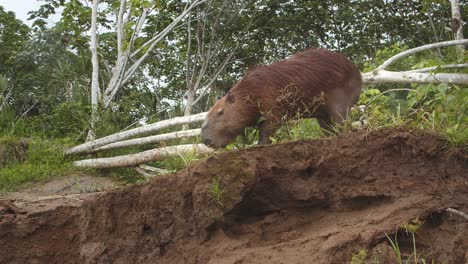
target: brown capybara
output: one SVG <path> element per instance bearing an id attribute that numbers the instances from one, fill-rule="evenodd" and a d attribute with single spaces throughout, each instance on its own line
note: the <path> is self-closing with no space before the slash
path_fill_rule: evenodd
<path id="1" fill-rule="evenodd" d="M 270 137 L 282 123 L 288 120 L 302 118 L 317 118 L 321 128 L 329 131 L 333 123 L 340 123 L 345 119 L 350 108 L 358 100 L 362 85 L 361 74 L 357 67 L 343 55 L 324 49 L 309 49 L 302 52 L 295 54 L 289 58 L 266 66 L 259 67 L 247 72 L 243 78 L 223 97 L 219 99 L 208 113 L 201 130 L 202 141 L 208 146 L 216 148 L 223 148 L 228 144 L 247 127 L 254 126 L 259 126 L 259 144 L 271 144 Z"/>

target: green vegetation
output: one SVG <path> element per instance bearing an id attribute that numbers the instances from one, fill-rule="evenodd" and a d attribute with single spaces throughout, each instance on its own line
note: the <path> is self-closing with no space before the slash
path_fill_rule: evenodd
<path id="1" fill-rule="evenodd" d="M 368 256 L 367 250 L 366 249 L 362 249 L 357 252 L 358 253 L 353 254 L 349 263 L 350 264 L 365 264 L 366 259 Z"/>
<path id="2" fill-rule="evenodd" d="M 393 239 L 387 234 L 385 234 L 392 249 L 395 255 L 396 264 L 426 264 L 430 263 L 435 264 L 437 262 L 433 259 L 429 262 L 420 255 L 417 250 L 416 243 L 416 232 L 423 226 L 424 222 L 417 218 L 409 222 L 401 224 L 395 235 Z M 405 232 L 411 234 L 412 252 L 408 257 L 404 258 L 402 250 L 398 241 L 398 233 L 400 230 Z M 352 264 L 379 264 L 378 260 L 374 259 L 369 259 L 369 255 L 366 249 L 360 249 L 358 252 L 353 254 L 349 263 Z"/>
<path id="3" fill-rule="evenodd" d="M 425 259 L 418 254 L 416 244 L 416 239 L 415 235 L 418 230 L 425 223 L 417 218 L 408 223 L 404 223 L 399 227 L 406 232 L 411 234 L 412 240 L 413 250 L 410 256 L 405 260 L 403 259 L 401 250 L 399 246 L 396 232 L 395 237 L 393 240 L 387 235 L 386 235 L 389 242 L 391 246 L 395 253 L 397 264 L 403 264 L 403 263 L 407 264 L 411 263 L 416 264 L 420 263 L 424 264 L 429 263 Z M 430 263 L 435 264 L 435 260 L 433 258 Z"/>
<path id="4" fill-rule="evenodd" d="M 192 69 L 204 69 L 204 75 L 199 76 L 193 71 L 193 79 L 203 83 L 219 70 L 215 67 L 231 56 L 229 62 L 212 83 L 209 90 L 193 107 L 192 113 L 209 110 L 217 95 L 224 94 L 250 67 L 267 64 L 309 47 L 324 47 L 339 51 L 352 59 L 363 72 L 368 72 L 392 56 L 406 49 L 434 42 L 434 36 L 443 41 L 453 39 L 453 34 L 444 29 L 451 18 L 450 1 L 349 1 L 229 1 L 213 0 L 208 4 L 202 4 L 190 13 L 192 24 L 186 19 L 161 41 L 153 51 L 118 92 L 108 108 L 100 104 L 94 133 L 100 137 L 137 126 L 143 122 L 149 123 L 182 115 L 187 101 L 187 70 L 190 54 L 197 54 L 197 48 L 209 50 L 208 44 L 212 39 L 216 44 L 217 54 L 205 65 L 202 56 L 191 62 Z M 89 48 L 90 8 L 83 0 L 44 0 L 41 9 L 31 12 L 32 28 L 17 19 L 13 13 L 0 6 L 0 148 L 8 149 L 23 137 L 29 145 L 25 159 L 11 159 L 0 167 L 0 190 L 14 190 L 23 184 L 66 174 L 74 170 L 70 165 L 72 157 L 63 158 L 62 149 L 85 142 L 90 126 L 91 53 Z M 468 132 L 468 89 L 464 86 L 441 84 L 386 84 L 365 87 L 359 103 L 366 106 L 364 113 L 354 110 L 344 125 L 336 130 L 350 130 L 352 121 L 367 120 L 369 130 L 394 126 L 409 126 L 433 131 L 445 137 L 451 150 L 467 152 Z M 132 50 L 147 51 L 145 43 L 169 24 L 186 5 L 183 1 L 144 1 L 126 1 L 133 6 L 125 32 L 124 49 L 128 49 L 133 29 L 143 7 L 152 9 Z M 109 83 L 117 54 L 116 27 L 114 19 L 107 19 L 118 11 L 118 3 L 112 0 L 102 2 L 98 19 L 99 35 L 99 85 L 102 94 Z M 390 70 L 400 71 L 455 63 L 459 60 L 468 61 L 468 52 L 460 59 L 454 47 L 426 51 L 400 60 L 390 66 Z M 315 120 L 289 120 L 272 139 L 274 143 L 325 136 Z M 156 167 L 175 172 L 201 157 L 191 153 L 152 163 Z M 125 184 L 145 180 L 131 168 L 88 172 L 110 175 Z M 227 149 L 248 147 L 256 144 L 258 132 L 250 128 Z M 105 157 L 144 150 L 165 145 L 156 144 L 139 147 L 132 147 L 97 154 L 92 157 Z M 60 19 L 55 25 L 48 25 L 46 21 L 58 8 L 62 9 Z M 174 140 L 166 144 L 200 142 L 196 139 Z M 206 30 L 203 37 L 196 33 L 202 25 L 214 30 Z M 462 5 L 461 14 L 468 14 L 468 5 Z M 467 69 L 447 70 L 456 73 L 468 73 Z M 243 12 L 233 12 L 228 8 L 239 9 Z M 464 27 L 464 35 L 468 36 L 468 27 Z M 201 91 L 195 91 L 195 97 L 201 96 Z"/>
<path id="5" fill-rule="evenodd" d="M 28 140 L 28 146 L 21 155 L 25 155 L 18 159 L 10 159 L 6 161 L 4 165 L 0 166 L 0 192 L 16 190 L 20 185 L 25 183 L 48 179 L 69 173 L 72 168 L 70 162 L 65 159 L 63 155 L 64 143 L 57 140 L 53 141 L 37 139 Z M 0 140 L 0 145 L 4 146 L 17 144 L 22 140 L 18 138 L 6 137 L 2 137 Z M 4 153 L 0 155 L 8 155 L 12 153 L 9 149 L 3 148 Z"/>
<path id="6" fill-rule="evenodd" d="M 221 188 L 220 178 L 214 178 L 210 186 L 209 187 L 208 193 L 212 198 L 218 205 L 223 206 L 222 201 L 221 203 L 222 196 L 226 189 L 222 187 Z"/>

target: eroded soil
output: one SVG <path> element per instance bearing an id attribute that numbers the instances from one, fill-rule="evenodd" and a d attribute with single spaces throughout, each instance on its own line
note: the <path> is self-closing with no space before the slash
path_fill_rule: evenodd
<path id="1" fill-rule="evenodd" d="M 380 264 L 395 262 L 386 234 L 393 238 L 396 233 L 404 257 L 410 256 L 413 247 L 410 234 L 396 228 L 402 224 L 418 217 L 425 222 L 416 234 L 418 253 L 427 260 L 450 263 L 468 263 L 468 221 L 460 216 L 448 213 L 445 209 L 450 207 L 468 213 L 468 181 L 467 160 L 462 153 L 449 150 L 445 142 L 435 135 L 421 132 L 399 129 L 352 133 L 335 138 L 295 142 L 222 153 L 203 160 L 176 174 L 159 177 L 146 184 L 120 188 L 96 194 L 77 194 L 37 201 L 7 200 L 0 201 L 0 263 L 237 263 L 348 263 L 353 253 L 364 248 L 369 252 L 368 262 L 378 260 Z M 220 184 L 218 199 L 214 199 L 213 184 L 218 180 Z"/>

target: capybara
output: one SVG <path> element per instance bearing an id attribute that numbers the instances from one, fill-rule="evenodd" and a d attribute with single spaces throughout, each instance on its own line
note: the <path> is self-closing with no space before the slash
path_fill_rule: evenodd
<path id="1" fill-rule="evenodd" d="M 219 99 L 208 113 L 201 130 L 202 141 L 208 146 L 216 148 L 223 148 L 228 144 L 247 127 L 258 126 L 259 130 L 259 144 L 271 144 L 270 138 L 283 122 L 293 119 L 304 118 L 317 118 L 322 129 L 330 131 L 332 123 L 341 123 L 346 117 L 351 106 L 357 102 L 362 86 L 362 81 L 360 71 L 352 62 L 342 55 L 325 49 L 309 49 L 267 66 L 258 67 L 247 72 L 243 78 L 223 97 Z"/>

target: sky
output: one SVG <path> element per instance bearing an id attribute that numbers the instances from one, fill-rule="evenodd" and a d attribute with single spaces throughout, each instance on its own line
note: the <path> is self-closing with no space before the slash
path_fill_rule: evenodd
<path id="1" fill-rule="evenodd" d="M 43 1 L 35 0 L 0 0 L 0 6 L 4 7 L 6 11 L 12 11 L 16 14 L 16 18 L 21 20 L 26 24 L 31 27 L 32 22 L 27 20 L 29 16 L 27 13 L 34 10 L 38 10 L 40 6 L 44 3 Z M 58 16 L 55 16 L 55 20 L 53 16 L 49 22 L 52 23 L 58 20 Z"/>

